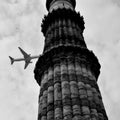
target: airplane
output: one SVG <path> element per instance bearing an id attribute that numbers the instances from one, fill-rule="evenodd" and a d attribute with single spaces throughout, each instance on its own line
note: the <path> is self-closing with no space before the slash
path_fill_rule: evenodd
<path id="1" fill-rule="evenodd" d="M 24 58 L 20 58 L 14 59 L 13 57 L 9 56 L 11 62 L 11 66 L 14 62 L 25 61 L 25 64 L 24 69 L 26 69 L 29 64 L 33 62 L 30 61 L 33 59 L 39 58 L 40 55 L 36 56 L 31 56 L 31 54 L 27 54 L 22 48 L 18 47 L 20 51 L 23 55 Z"/>

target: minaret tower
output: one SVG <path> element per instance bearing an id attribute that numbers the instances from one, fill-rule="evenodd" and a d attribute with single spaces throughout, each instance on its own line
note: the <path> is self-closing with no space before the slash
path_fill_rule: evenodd
<path id="1" fill-rule="evenodd" d="M 83 18 L 80 14 L 75 11 L 76 1 L 74 0 L 47 0 L 46 5 L 48 13 L 44 18 L 42 22 L 42 31 L 45 37 L 45 43 L 43 53 L 39 58 L 36 64 L 35 70 L 34 71 L 36 80 L 40 87 L 39 104 L 38 116 L 38 120 L 108 120 L 102 100 L 101 94 L 98 86 L 97 81 L 100 71 L 100 65 L 96 57 L 93 52 L 88 50 L 83 36 L 84 26 L 84 22 Z"/>

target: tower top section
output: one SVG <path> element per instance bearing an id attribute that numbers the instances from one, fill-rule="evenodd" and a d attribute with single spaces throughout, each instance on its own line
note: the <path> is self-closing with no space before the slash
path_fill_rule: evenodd
<path id="1" fill-rule="evenodd" d="M 46 0 L 46 7 L 49 12 L 50 12 L 55 9 L 62 8 L 69 8 L 73 10 L 74 9 L 75 9 L 76 4 L 76 0 Z"/>

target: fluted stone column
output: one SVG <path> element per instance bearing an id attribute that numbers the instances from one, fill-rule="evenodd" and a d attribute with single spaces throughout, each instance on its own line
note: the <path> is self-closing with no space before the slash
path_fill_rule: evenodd
<path id="1" fill-rule="evenodd" d="M 108 120 L 102 100 L 101 94 L 97 82 L 100 71 L 100 65 L 96 57 L 93 52 L 88 50 L 83 36 L 84 22 L 83 18 L 80 14 L 75 11 L 75 4 L 76 4 L 75 0 L 47 0 L 46 5 L 48 11 L 48 15 L 44 17 L 42 24 L 42 31 L 45 37 L 45 44 L 43 53 L 40 57 L 36 64 L 35 70 L 34 70 L 36 82 L 40 85 L 40 92 L 38 104 L 39 104 L 38 113 L 38 120 Z"/>

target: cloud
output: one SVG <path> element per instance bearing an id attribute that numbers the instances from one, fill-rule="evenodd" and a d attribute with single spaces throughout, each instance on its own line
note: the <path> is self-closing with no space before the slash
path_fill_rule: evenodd
<path id="1" fill-rule="evenodd" d="M 120 1 L 118 0 L 112 0 L 113 3 L 120 7 Z"/>
<path id="2" fill-rule="evenodd" d="M 37 50 L 37 48 L 41 50 L 43 49 L 38 47 L 40 46 L 38 45 L 42 45 L 43 47 L 43 43 L 44 39 L 43 36 L 41 32 L 40 25 L 41 27 L 41 21 L 42 17 L 38 14 L 36 13 L 32 13 L 32 14 L 20 17 L 19 20 L 19 37 L 20 47 L 21 45 L 24 49 L 24 46 L 28 46 L 31 48 L 29 49 L 37 47 L 36 48 Z"/>
<path id="3" fill-rule="evenodd" d="M 20 22 L 22 21 L 18 20 L 24 17 L 27 18 L 25 17 L 29 18 L 29 16 L 35 15 L 37 16 L 33 16 L 38 18 L 39 15 L 39 21 L 40 19 L 40 15 L 43 14 L 43 11 L 41 11 L 42 6 L 39 0 L 19 0 L 19 1 L 1 0 L 0 3 L 0 27 L 1 25 L 0 30 L 0 37 L 2 40 L 2 37 L 10 36 L 15 35 L 18 31 L 20 26 Z M 33 24 L 37 24 L 35 23 L 37 22 L 33 23 Z M 36 20 L 38 20 L 37 18 Z"/>

